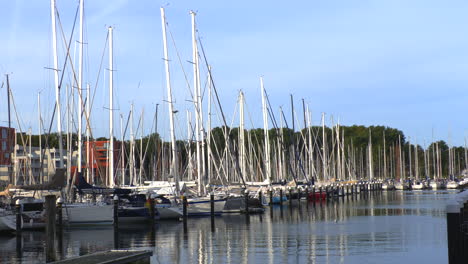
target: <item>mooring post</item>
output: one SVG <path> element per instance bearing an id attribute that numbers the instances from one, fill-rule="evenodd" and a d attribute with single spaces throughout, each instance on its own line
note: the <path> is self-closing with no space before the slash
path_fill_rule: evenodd
<path id="1" fill-rule="evenodd" d="M 297 187 L 297 198 L 298 202 L 300 202 L 302 193 L 301 190 L 301 188 L 299 187 Z"/>
<path id="2" fill-rule="evenodd" d="M 308 204 L 309 200 L 310 201 L 309 193 L 309 189 L 307 186 L 305 189 L 306 200 Z"/>
<path id="3" fill-rule="evenodd" d="M 56 195 L 47 195 L 45 198 L 45 209 L 46 231 L 46 261 L 56 261 L 55 254 L 55 239 L 56 229 L 55 231 L 56 223 Z"/>
<path id="4" fill-rule="evenodd" d="M 261 205 L 263 205 L 263 202 L 262 191 L 261 189 L 258 193 L 258 198 L 260 202 Z"/>
<path id="5" fill-rule="evenodd" d="M 292 205 L 292 199 L 293 201 L 292 197 L 293 199 L 292 192 L 292 187 L 288 187 L 289 195 L 289 204 Z"/>
<path id="6" fill-rule="evenodd" d="M 245 207 L 245 212 L 248 216 L 249 212 L 249 192 L 246 188 L 244 191 Z"/>
<path id="7" fill-rule="evenodd" d="M 187 208 L 188 205 L 187 198 L 184 194 L 182 197 L 183 209 L 183 219 L 184 223 L 186 223 L 188 215 Z"/>
<path id="8" fill-rule="evenodd" d="M 60 196 L 57 200 L 56 209 L 57 207 L 57 227 L 60 229 L 58 230 L 60 234 L 61 236 L 61 232 L 63 225 L 63 216 L 62 211 L 63 201 L 61 197 Z"/>
<path id="9" fill-rule="evenodd" d="M 319 200 L 323 199 L 322 198 L 322 186 L 319 186 Z"/>
<path id="10" fill-rule="evenodd" d="M 446 207 L 447 227 L 447 234 L 448 250 L 449 264 L 453 264 L 462 263 L 460 245 L 461 222 L 460 215 L 461 210 L 459 202 L 453 201 L 449 201 Z"/>
<path id="11" fill-rule="evenodd" d="M 269 202 L 270 206 L 273 206 L 273 192 L 272 188 L 269 188 L 269 197 L 270 201 Z"/>
<path id="12" fill-rule="evenodd" d="M 328 184 L 325 188 L 326 199 L 327 198 L 328 200 L 329 194 L 329 187 Z"/>
<path id="13" fill-rule="evenodd" d="M 282 208 L 283 202 L 283 189 L 281 188 L 279 188 L 279 203 Z"/>
<path id="14" fill-rule="evenodd" d="M 118 227 L 118 211 L 119 199 L 118 195 L 114 194 L 113 201 L 113 222 L 115 227 Z"/>
<path id="15" fill-rule="evenodd" d="M 210 210 L 211 208 L 210 212 L 211 212 L 210 214 L 213 219 L 215 215 L 214 197 L 214 195 L 212 192 L 210 195 Z"/>
<path id="16" fill-rule="evenodd" d="M 22 227 L 22 213 L 20 200 L 19 199 L 15 201 L 16 221 L 16 235 L 19 236 L 21 235 Z"/>
<path id="17" fill-rule="evenodd" d="M 155 220 L 156 213 L 155 212 L 156 208 L 155 210 L 155 201 L 150 195 L 149 198 L 149 205 L 151 222 L 154 222 Z"/>

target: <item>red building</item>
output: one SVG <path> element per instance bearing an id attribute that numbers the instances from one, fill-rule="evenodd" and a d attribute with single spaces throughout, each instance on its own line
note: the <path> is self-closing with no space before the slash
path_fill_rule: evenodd
<path id="1" fill-rule="evenodd" d="M 4 127 L 0 127 L 0 166 L 4 166 L 12 164 L 11 163 L 11 154 L 14 150 L 15 142 L 15 129 L 13 128 Z"/>
<path id="2" fill-rule="evenodd" d="M 109 141 L 93 141 L 87 142 L 87 140 L 84 144 L 86 149 L 86 156 L 85 158 L 89 157 L 87 164 L 91 170 L 92 168 L 91 175 L 94 175 L 94 179 L 88 178 L 89 183 L 99 183 L 109 185 L 109 180 L 107 179 L 109 163 L 108 153 L 109 149 Z M 114 173 L 119 163 L 121 142 L 114 141 Z"/>

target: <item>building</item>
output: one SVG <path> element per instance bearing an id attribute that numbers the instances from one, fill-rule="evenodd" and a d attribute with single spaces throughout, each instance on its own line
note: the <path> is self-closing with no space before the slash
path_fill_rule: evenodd
<path id="1" fill-rule="evenodd" d="M 84 159 L 88 159 L 87 163 L 90 169 L 90 174 L 87 178 L 87 182 L 94 184 L 100 184 L 109 185 L 108 173 L 109 163 L 109 141 L 85 141 L 84 144 L 86 149 L 86 153 Z M 116 175 L 118 165 L 120 161 L 120 149 L 122 145 L 120 141 L 114 141 L 114 175 Z M 84 168 L 88 168 L 85 165 Z"/>
<path id="2" fill-rule="evenodd" d="M 59 166 L 60 158 L 58 150 L 54 148 L 48 149 L 42 149 L 42 153 L 40 147 L 32 147 L 26 146 L 26 148 L 16 144 L 12 157 L 13 157 L 13 180 L 11 183 L 15 185 L 22 185 L 35 184 L 47 182 L 51 179 L 51 177 L 55 172 L 55 168 Z M 63 157 L 64 161 L 64 166 L 66 167 L 68 163 L 66 153 Z M 73 153 L 72 160 L 75 160 L 76 153 Z M 42 160 L 42 171 L 41 168 L 41 158 Z"/>
<path id="3" fill-rule="evenodd" d="M 10 182 L 9 174 L 8 169 L 11 164 L 11 156 L 14 149 L 15 141 L 15 129 L 6 127 L 0 127 L 0 181 Z"/>

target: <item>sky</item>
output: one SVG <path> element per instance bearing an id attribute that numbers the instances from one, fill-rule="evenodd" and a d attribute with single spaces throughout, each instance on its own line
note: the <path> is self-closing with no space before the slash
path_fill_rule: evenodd
<path id="1" fill-rule="evenodd" d="M 107 27 L 114 27 L 114 109 L 116 136 L 120 137 L 120 114 L 126 122 L 132 102 L 135 108 L 134 125 L 137 136 L 154 131 L 155 107 L 159 105 L 157 130 L 164 138 L 168 138 L 168 116 L 163 55 L 160 7 L 165 7 L 169 38 L 168 46 L 176 119 L 176 138 L 187 139 L 187 111 L 194 111 L 190 91 L 193 81 L 190 9 L 195 11 L 198 31 L 228 125 L 238 126 L 239 120 L 237 101 L 239 91 L 243 90 L 246 100 L 246 128 L 262 127 L 260 82 L 258 77 L 263 76 L 274 114 L 279 118 L 279 107 L 283 109 L 291 127 L 290 94 L 294 99 L 297 122 L 302 127 L 302 98 L 312 112 L 312 123 L 319 126 L 321 114 L 325 113 L 327 126 L 338 122 L 343 125 L 383 125 L 400 129 L 413 142 L 422 145 L 440 139 L 462 146 L 468 133 L 466 117 L 468 97 L 468 15 L 468 2 L 459 0 L 436 1 L 432 0 L 383 0 L 243 1 L 214 1 L 95 0 L 85 1 L 84 82 L 91 85 L 94 96 L 91 122 L 94 137 L 108 136 L 109 110 Z M 51 37 L 50 1 L 44 0 L 1 1 L 0 18 L 0 69 L 3 86 L 0 90 L 0 125 L 7 125 L 6 91 L 4 73 L 9 75 L 19 121 L 13 114 L 13 126 L 37 134 L 39 129 L 38 92 L 41 99 L 41 113 L 45 126 L 49 127 L 55 99 Z M 69 41 L 78 5 L 78 0 L 57 0 L 57 8 L 61 23 L 57 23 L 59 42 L 59 66 L 63 65 L 66 53 L 64 40 Z M 78 66 L 78 24 L 77 20 L 70 51 L 74 67 Z M 207 72 L 204 60 L 201 69 L 205 122 L 208 100 L 206 85 Z M 67 104 L 66 87 L 61 90 L 62 118 L 65 129 Z M 64 86 L 71 84 L 73 79 L 71 67 L 66 67 L 64 75 Z M 222 124 L 219 110 L 213 106 L 213 127 Z M 143 128 L 137 124 L 143 115 Z"/>

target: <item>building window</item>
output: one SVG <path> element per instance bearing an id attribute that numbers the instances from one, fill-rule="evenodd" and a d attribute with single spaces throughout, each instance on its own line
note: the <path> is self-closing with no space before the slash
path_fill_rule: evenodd
<path id="1" fill-rule="evenodd" d="M 4 157 L 7 158 L 11 157 L 10 156 L 10 154 L 8 153 L 4 153 Z"/>
<path id="2" fill-rule="evenodd" d="M 2 141 L 2 150 L 5 151 L 7 150 L 7 146 L 6 141 Z"/>
<path id="3" fill-rule="evenodd" d="M 7 129 L 2 129 L 2 138 L 5 139 L 7 138 Z"/>

